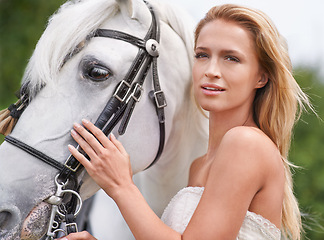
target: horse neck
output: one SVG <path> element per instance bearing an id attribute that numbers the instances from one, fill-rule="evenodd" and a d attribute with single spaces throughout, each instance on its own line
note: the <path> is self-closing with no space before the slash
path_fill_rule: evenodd
<path id="1" fill-rule="evenodd" d="M 164 151 L 161 157 L 161 162 L 165 168 L 161 168 L 163 172 L 167 168 L 171 175 L 173 171 L 187 171 L 191 164 L 193 160 L 202 155 L 207 151 L 208 135 L 208 119 L 203 116 L 199 111 L 196 106 L 193 100 L 188 94 L 184 100 L 183 104 L 180 108 L 173 121 L 173 126 L 169 137 L 166 142 Z M 171 168 L 167 166 L 172 166 Z M 177 174 L 176 172 L 173 174 Z"/>

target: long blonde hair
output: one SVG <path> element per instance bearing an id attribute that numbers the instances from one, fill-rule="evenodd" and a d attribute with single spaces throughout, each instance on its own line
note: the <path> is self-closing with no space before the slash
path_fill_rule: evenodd
<path id="1" fill-rule="evenodd" d="M 234 22 L 250 32 L 253 39 L 260 66 L 266 71 L 269 77 L 268 82 L 265 86 L 257 91 L 253 104 L 254 112 L 254 120 L 258 126 L 277 146 L 280 151 L 285 167 L 285 173 L 286 179 L 284 193 L 284 198 L 282 212 L 282 234 L 284 238 L 293 239 L 300 239 L 302 229 L 301 216 L 298 203 L 293 193 L 293 187 L 292 174 L 290 169 L 293 165 L 287 159 L 291 141 L 293 127 L 305 106 L 312 108 L 307 96 L 301 89 L 292 75 L 292 67 L 288 52 L 286 43 L 270 19 L 263 12 L 245 7 L 231 4 L 227 4 L 219 6 L 213 7 L 199 23 L 196 29 L 195 36 L 195 46 L 201 30 L 208 23 L 217 19 Z"/>

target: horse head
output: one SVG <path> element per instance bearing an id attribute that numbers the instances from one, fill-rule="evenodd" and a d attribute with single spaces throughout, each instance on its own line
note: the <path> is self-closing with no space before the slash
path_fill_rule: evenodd
<path id="1" fill-rule="evenodd" d="M 109 37 L 96 36 L 96 29 L 108 29 L 126 33 L 139 39 L 144 39 L 152 23 L 152 15 L 145 3 L 140 0 L 84 0 L 67 2 L 50 18 L 49 23 L 38 43 L 26 69 L 22 83 L 24 93 L 28 95 L 28 104 L 10 135 L 11 137 L 27 144 L 34 149 L 63 164 L 69 156 L 67 144 L 75 144 L 70 135 L 73 123 L 85 118 L 94 123 L 134 62 L 139 50 L 134 44 Z M 168 104 L 165 110 L 165 148 L 157 164 L 144 172 L 160 184 L 173 180 L 160 204 L 156 204 L 159 211 L 178 188 L 186 183 L 188 167 L 191 161 L 205 150 L 207 141 L 206 132 L 206 122 L 200 115 L 190 97 L 191 86 L 192 28 L 190 21 L 167 6 L 156 2 L 152 2 L 153 8 L 159 17 L 160 31 L 159 56 L 157 62 L 160 87 L 164 93 Z M 52 207 L 45 201 L 58 190 L 54 180 L 59 171 L 6 141 L 0 147 L 0 239 L 39 239 L 44 235 Z M 134 110 L 125 134 L 121 135 L 118 131 L 120 123 L 111 130 L 123 144 L 131 157 L 131 163 L 134 174 L 143 171 L 156 156 L 160 142 L 160 131 L 156 108 L 149 95 L 153 88 L 151 71 L 142 87 L 143 95 Z M 77 176 L 78 182 L 82 182 L 80 193 L 83 200 L 95 193 L 99 188 L 82 170 Z"/>

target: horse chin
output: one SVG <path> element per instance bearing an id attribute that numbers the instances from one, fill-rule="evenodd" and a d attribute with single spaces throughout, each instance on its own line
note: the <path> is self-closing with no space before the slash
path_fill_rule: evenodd
<path id="1" fill-rule="evenodd" d="M 46 226 L 49 224 L 47 223 L 51 213 L 51 208 L 49 204 L 44 202 L 42 202 L 36 206 L 29 214 L 23 223 L 21 233 L 21 240 L 37 240 L 41 238 L 46 232 Z"/>

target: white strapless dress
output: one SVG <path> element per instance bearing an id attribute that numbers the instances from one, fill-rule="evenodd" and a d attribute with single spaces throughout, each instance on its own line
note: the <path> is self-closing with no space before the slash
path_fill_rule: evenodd
<path id="1" fill-rule="evenodd" d="M 179 191 L 172 199 L 166 208 L 161 218 L 163 222 L 169 226 L 176 231 L 182 234 L 187 226 L 199 202 L 203 192 L 205 188 L 201 187 L 186 187 Z M 237 237 L 236 240 L 277 240 L 281 238 L 281 231 L 272 223 L 268 220 L 259 215 L 252 212 L 248 211 L 246 215 Z"/>

